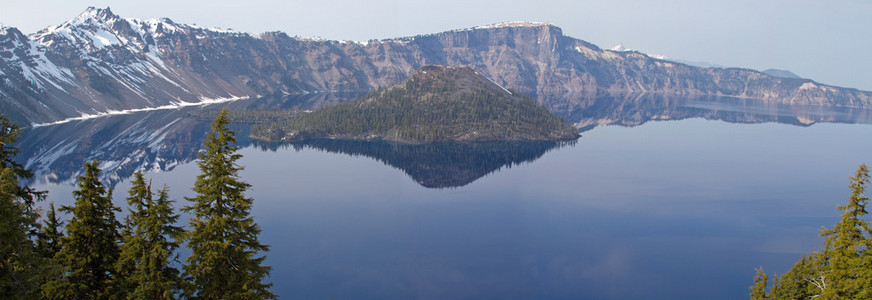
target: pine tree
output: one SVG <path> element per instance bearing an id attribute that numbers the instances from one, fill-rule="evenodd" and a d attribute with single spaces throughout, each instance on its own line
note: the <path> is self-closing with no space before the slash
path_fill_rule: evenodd
<path id="1" fill-rule="evenodd" d="M 840 220 L 832 229 L 822 228 L 821 235 L 825 237 L 823 252 L 815 251 L 804 257 L 780 278 L 776 278 L 776 283 L 771 290 L 770 297 L 777 299 L 808 299 L 812 298 L 831 299 L 872 299 L 872 227 L 868 220 L 866 206 L 869 200 L 865 193 L 866 188 L 870 183 L 869 168 L 863 163 L 851 179 L 852 193 L 847 204 L 843 206 L 838 206 L 838 210 L 843 212 Z M 755 278 L 755 287 L 759 276 Z"/>
<path id="2" fill-rule="evenodd" d="M 178 269 L 174 268 L 171 264 L 178 256 L 175 251 L 179 246 L 178 242 L 183 232 L 182 228 L 174 225 L 178 218 L 174 212 L 168 194 L 168 188 L 165 187 L 158 192 L 158 198 L 154 199 L 150 184 L 146 185 L 142 173 L 135 173 L 127 200 L 130 208 L 129 217 L 130 222 L 129 233 L 124 236 L 121 255 L 117 265 L 119 273 L 126 274 L 123 283 L 127 299 L 174 299 L 181 286 Z"/>
<path id="3" fill-rule="evenodd" d="M 867 217 L 865 221 L 861 219 L 857 226 L 862 227 L 864 236 L 861 236 L 857 247 L 859 256 L 857 263 L 854 267 L 855 272 L 853 281 L 851 282 L 850 287 L 855 288 L 857 292 L 853 299 L 872 299 L 872 221 Z M 852 188 L 854 191 L 851 198 L 857 198 L 856 203 L 860 206 L 856 210 L 857 217 L 867 215 L 866 205 L 869 203 L 869 198 L 865 196 L 865 189 L 870 182 L 869 171 L 867 165 L 861 165 L 856 178 L 856 183 L 852 182 Z"/>
<path id="4" fill-rule="evenodd" d="M 20 149 L 13 146 L 21 130 L 13 123 L 0 114 L 0 298 L 32 298 L 36 296 L 41 283 L 40 270 L 44 261 L 37 254 L 31 239 L 36 234 L 38 213 L 34 209 L 33 204 L 44 196 L 46 192 L 37 192 L 26 186 L 19 185 L 19 180 L 33 177 L 32 173 L 13 159 Z"/>
<path id="5" fill-rule="evenodd" d="M 39 259 L 28 236 L 28 228 L 35 222 L 26 212 L 26 205 L 20 201 L 17 193 L 18 189 L 17 176 L 12 168 L 6 167 L 0 167 L 0 297 L 5 299 L 34 298 L 39 285 Z"/>
<path id="6" fill-rule="evenodd" d="M 0 115 L 0 167 L 6 167 L 11 169 L 17 179 L 28 179 L 33 177 L 33 173 L 22 165 L 14 160 L 14 156 L 19 152 L 19 148 L 12 146 L 17 139 L 22 130 L 18 126 L 2 115 Z M 34 202 L 44 199 L 46 191 L 37 191 L 27 186 L 20 186 L 16 185 L 15 192 L 16 196 L 25 203 L 25 212 L 32 215 L 37 215 L 33 210 Z M 35 234 L 35 222 L 30 229 L 30 234 Z"/>
<path id="7" fill-rule="evenodd" d="M 756 269 L 756 274 L 754 278 L 754 285 L 748 288 L 751 290 L 750 297 L 751 300 L 759 300 L 768 298 L 768 293 L 767 295 L 766 290 L 768 283 L 768 275 L 764 271 L 762 267 Z"/>
<path id="8" fill-rule="evenodd" d="M 58 219 L 54 203 L 50 203 L 50 204 L 44 220 L 37 237 L 37 248 L 40 255 L 45 258 L 53 258 L 61 249 L 61 243 L 63 236 L 61 229 L 63 225 L 62 221 Z"/>
<path id="9" fill-rule="evenodd" d="M 855 176 L 851 178 L 851 185 L 852 193 L 847 204 L 838 207 L 843 213 L 840 221 L 831 229 L 823 229 L 820 234 L 826 237 L 824 254 L 828 260 L 828 276 L 830 280 L 829 288 L 824 291 L 821 296 L 828 298 L 869 299 L 868 297 L 858 298 L 862 294 L 869 289 L 868 266 L 863 266 L 863 258 L 864 242 L 869 238 L 865 235 L 872 230 L 868 222 L 863 219 L 867 213 L 865 206 L 868 200 L 865 194 L 866 186 L 870 183 L 869 168 L 864 164 L 857 169 Z"/>
<path id="10" fill-rule="evenodd" d="M 60 210 L 73 214 L 66 227 L 68 236 L 63 239 L 61 251 L 58 255 L 59 262 L 65 267 L 63 278 L 46 283 L 43 288 L 43 295 L 51 299 L 106 299 L 112 296 L 111 282 L 114 276 L 114 266 L 119 253 L 118 245 L 119 237 L 118 229 L 120 225 L 115 217 L 115 212 L 120 210 L 111 203 L 111 190 L 107 191 L 99 179 L 100 171 L 97 160 L 84 164 L 85 171 L 83 176 L 78 177 L 78 189 L 73 191 L 75 201 L 74 206 L 64 206 Z"/>
<path id="11" fill-rule="evenodd" d="M 64 236 L 62 230 L 64 222 L 59 219 L 53 201 L 50 205 L 42 225 L 37 236 L 36 245 L 37 253 L 42 257 L 42 265 L 40 274 L 41 278 L 40 282 L 44 283 L 55 280 L 61 280 L 64 271 L 63 267 L 59 262 L 57 255 L 62 250 L 62 243 Z"/>
<path id="12" fill-rule="evenodd" d="M 137 172 L 133 174 L 134 179 L 131 182 L 131 188 L 127 199 L 128 207 L 128 213 L 122 225 L 120 232 L 122 243 L 120 247 L 120 254 L 118 260 L 115 265 L 115 271 L 118 275 L 115 282 L 115 287 L 117 290 L 117 296 L 126 298 L 129 293 L 135 289 L 136 285 L 135 280 L 132 278 L 138 263 L 145 254 L 144 243 L 142 235 L 135 232 L 135 220 L 140 219 L 146 214 L 144 207 L 152 197 L 151 187 L 146 185 L 142 173 Z"/>
<path id="13" fill-rule="evenodd" d="M 826 261 L 821 252 L 813 251 L 811 254 L 805 255 L 787 272 L 777 279 L 777 286 L 773 286 L 771 290 L 770 297 L 774 299 L 806 299 L 819 297 L 829 284 L 829 279 L 827 278 Z"/>
<path id="14" fill-rule="evenodd" d="M 258 237 L 261 230 L 250 215 L 253 199 L 245 197 L 244 193 L 251 185 L 240 180 L 238 173 L 243 169 L 235 163 L 241 156 L 237 151 L 235 133 L 226 127 L 229 123 L 226 108 L 219 113 L 203 143 L 203 149 L 198 155 L 201 174 L 197 178 L 194 189 L 196 197 L 186 199 L 193 203 L 183 209 L 194 214 L 190 222 L 191 231 L 188 235 L 188 246 L 192 251 L 184 270 L 191 283 L 186 295 L 206 299 L 267 299 L 276 298 L 270 288 L 272 284 L 264 284 L 264 280 L 269 274 L 271 268 L 263 265 L 264 256 L 257 257 L 258 253 L 268 251 L 269 247 L 259 242 Z"/>

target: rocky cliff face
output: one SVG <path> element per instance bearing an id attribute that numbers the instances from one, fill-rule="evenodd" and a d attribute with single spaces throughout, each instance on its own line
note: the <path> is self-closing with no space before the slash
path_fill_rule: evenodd
<path id="1" fill-rule="evenodd" d="M 594 45 L 562 34 L 560 28 L 544 23 L 507 23 L 412 37 L 358 43 L 292 37 L 280 32 L 263 33 L 257 36 L 233 31 L 174 23 L 168 19 L 142 20 L 121 18 L 107 9 L 90 8 L 79 16 L 63 24 L 28 35 L 9 27 L 0 28 L 0 110 L 20 123 L 45 123 L 78 116 L 130 109 L 182 106 L 202 102 L 284 95 L 339 92 L 360 93 L 401 81 L 421 66 L 431 64 L 470 67 L 505 87 L 530 95 L 557 111 L 583 109 L 583 99 L 605 94 L 654 93 L 676 95 L 722 95 L 762 100 L 770 102 L 858 107 L 872 107 L 872 93 L 824 85 L 805 79 L 776 78 L 757 71 L 742 69 L 701 68 L 649 57 L 642 53 L 603 50 Z"/>

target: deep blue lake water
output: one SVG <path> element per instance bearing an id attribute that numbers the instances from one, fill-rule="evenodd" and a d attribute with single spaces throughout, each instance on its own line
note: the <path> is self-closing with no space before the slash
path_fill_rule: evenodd
<path id="1" fill-rule="evenodd" d="M 836 206 L 849 196 L 848 180 L 859 164 L 872 162 L 872 126 L 865 124 L 821 123 L 800 127 L 805 117 L 783 122 L 783 110 L 762 112 L 778 117 L 780 124 L 764 118 L 744 125 L 728 117 L 692 117 L 681 120 L 640 122 L 639 127 L 597 126 L 585 131 L 577 143 L 535 150 L 506 165 L 484 168 L 453 188 L 427 188 L 409 174 L 434 168 L 417 164 L 413 155 L 389 166 L 381 161 L 398 154 L 367 155 L 360 145 L 330 151 L 328 146 L 273 146 L 270 151 L 244 140 L 242 178 L 254 186 L 248 195 L 255 199 L 253 214 L 263 229 L 261 241 L 272 246 L 265 264 L 272 266 L 273 289 L 284 299 L 746 299 L 756 267 L 764 266 L 768 272 L 785 272 L 804 253 L 820 248 L 819 229 L 837 222 Z M 147 167 L 161 163 L 175 167 L 146 173 L 156 187 L 167 183 L 178 207 L 185 205 L 198 170 L 192 161 L 150 160 Z M 50 190 L 49 200 L 61 204 L 71 204 L 72 176 L 43 172 L 37 187 Z M 53 151 L 31 145 L 23 148 L 33 153 L 74 156 L 63 164 L 74 166 L 91 158 L 112 157 L 110 151 L 73 155 L 73 146 Z M 143 142 L 137 149 L 158 149 L 145 154 L 182 152 L 171 145 L 200 142 L 196 133 L 189 140 L 171 134 L 156 147 L 154 140 Z M 752 112 L 759 117 L 759 109 L 697 103 L 683 108 L 708 112 Z M 116 204 L 122 206 L 129 186 L 128 174 L 117 177 Z M 452 164 L 435 163 L 456 177 L 474 172 Z M 63 128 L 36 129 L 27 134 L 44 137 Z M 383 145 L 379 153 L 404 150 L 399 145 Z M 109 138 L 87 145 L 118 145 L 120 141 Z M 87 124 L 66 124 L 68 130 L 84 132 Z M 120 134 L 104 130 L 87 131 L 93 136 Z M 123 157 L 139 157 L 112 147 Z M 494 157 L 486 151 L 471 155 Z M 118 158 L 106 167 L 123 163 Z"/>

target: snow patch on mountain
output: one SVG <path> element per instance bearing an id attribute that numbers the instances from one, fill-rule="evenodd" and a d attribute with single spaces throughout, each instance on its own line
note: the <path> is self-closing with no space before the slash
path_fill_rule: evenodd
<path id="1" fill-rule="evenodd" d="M 503 22 L 460 29 L 452 30 L 444 33 L 457 32 L 464 32 L 476 30 L 496 29 L 503 28 L 537 27 L 548 26 L 553 26 L 553 23 L 543 22 L 519 21 L 512 21 L 508 22 Z M 391 39 L 391 41 L 396 42 L 407 42 L 412 40 L 414 38 L 398 38 L 396 39 Z M 441 34 L 439 33 L 435 33 L 433 34 L 426 34 L 422 36 L 431 36 Z"/>
<path id="2" fill-rule="evenodd" d="M 324 38 L 316 36 L 314 37 L 301 37 L 295 36 L 294 39 L 300 41 L 304 41 L 323 42 L 327 42 L 328 40 Z"/>
<path id="3" fill-rule="evenodd" d="M 631 51 L 631 49 L 626 48 L 622 43 L 618 43 L 618 44 L 609 49 L 609 50 L 618 52 Z"/>
<path id="4" fill-rule="evenodd" d="M 588 47 L 578 45 L 574 47 L 576 51 L 586 56 L 587 58 L 597 60 L 603 60 L 610 61 L 623 58 L 614 51 L 606 50 L 605 51 L 592 49 Z"/>
<path id="5" fill-rule="evenodd" d="M 74 74 L 68 69 L 60 67 L 49 60 L 45 55 L 46 49 L 40 45 L 27 40 L 23 43 L 17 39 L 12 39 L 14 48 L 21 49 L 26 49 L 23 57 L 21 57 L 14 51 L 10 51 L 11 56 L 4 60 L 10 65 L 17 65 L 22 75 L 29 81 L 33 83 L 40 89 L 45 89 L 45 82 L 59 89 L 64 90 L 58 82 L 70 84 L 74 83 Z"/>
<path id="6" fill-rule="evenodd" d="M 508 94 L 510 95 L 514 95 L 510 91 L 490 78 L 482 75 L 482 76 L 492 83 L 500 88 Z M 480 75 L 481 75 L 479 72 L 475 72 L 475 74 Z M 423 72 L 426 73 L 426 71 Z"/>
<path id="7" fill-rule="evenodd" d="M 99 9 L 90 7 L 75 18 L 65 22 L 60 25 L 44 29 L 34 34 L 30 35 L 31 40 L 36 40 L 46 46 L 50 46 L 55 40 L 55 38 L 63 38 L 72 42 L 76 45 L 81 45 L 86 46 L 88 50 L 95 51 L 108 46 L 125 44 L 129 41 L 113 29 L 118 22 L 123 22 L 124 20 L 113 14 L 108 8 L 104 9 Z"/>
<path id="8" fill-rule="evenodd" d="M 668 57 L 664 55 L 658 54 L 651 54 L 643 53 L 643 52 L 628 48 L 623 44 L 622 43 L 618 43 L 618 44 L 607 50 L 617 52 L 635 52 L 644 54 L 649 57 L 662 60 L 668 60 Z"/>
<path id="9" fill-rule="evenodd" d="M 496 28 L 517 27 L 535 27 L 546 26 L 550 26 L 553 24 L 546 22 L 540 22 L 518 21 L 511 21 L 509 22 L 504 22 L 486 25 L 473 27 L 473 29 L 492 29 Z"/>
<path id="10" fill-rule="evenodd" d="M 102 29 L 94 32 L 88 37 L 91 39 L 91 43 L 97 48 L 102 48 L 108 46 L 114 45 L 118 45 L 122 44 L 121 39 L 113 33 Z"/>
<path id="11" fill-rule="evenodd" d="M 67 123 L 74 121 L 86 120 L 111 116 L 118 115 L 122 115 L 150 111 L 174 109 L 178 109 L 183 107 L 207 105 L 232 102 L 238 100 L 249 99 L 249 97 L 243 96 L 230 96 L 232 97 L 218 98 L 213 98 L 201 97 L 199 102 L 188 102 L 180 101 L 172 104 L 153 107 L 119 110 L 110 110 L 93 114 L 82 113 L 82 116 L 69 118 L 63 120 L 47 123 L 33 124 L 30 126 L 34 128 L 38 127 L 55 125 Z"/>

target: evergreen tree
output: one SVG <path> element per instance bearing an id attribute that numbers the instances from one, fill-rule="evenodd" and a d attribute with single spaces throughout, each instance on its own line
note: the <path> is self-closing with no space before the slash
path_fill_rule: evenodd
<path id="1" fill-rule="evenodd" d="M 820 234 L 826 238 L 823 252 L 814 252 L 804 257 L 780 278 L 776 278 L 776 283 L 771 290 L 770 297 L 777 299 L 808 299 L 812 298 L 831 299 L 872 299 L 872 227 L 868 220 L 866 208 L 869 198 L 865 196 L 865 191 L 870 182 L 869 168 L 865 164 L 860 166 L 851 180 L 852 193 L 847 204 L 843 206 L 838 206 L 838 210 L 843 212 L 840 221 L 831 229 L 824 228 Z M 759 274 L 755 279 L 755 289 Z"/>
<path id="2" fill-rule="evenodd" d="M 754 278 L 754 284 L 749 289 L 751 290 L 750 297 L 751 300 L 759 300 L 768 298 L 768 293 L 767 295 L 766 290 L 768 283 L 768 276 L 761 266 L 761 268 L 756 269 L 756 275 Z"/>
<path id="3" fill-rule="evenodd" d="M 107 191 L 99 179 L 100 171 L 97 160 L 84 164 L 85 171 L 83 176 L 78 177 L 78 189 L 73 191 L 75 201 L 74 206 L 64 206 L 60 210 L 73 214 L 66 227 L 68 236 L 63 239 L 62 248 L 57 257 L 65 269 L 62 278 L 46 283 L 43 288 L 43 296 L 54 299 L 107 299 L 113 296 L 110 284 L 114 276 L 114 266 L 119 253 L 118 245 L 119 237 L 118 229 L 120 225 L 115 217 L 115 212 L 120 210 L 111 203 L 111 190 Z"/>
<path id="4" fill-rule="evenodd" d="M 165 187 L 158 192 L 158 198 L 154 200 L 150 184 L 146 185 L 142 173 L 135 173 L 127 200 L 130 208 L 129 217 L 130 223 L 129 234 L 124 236 L 121 255 L 118 262 L 119 273 L 126 274 L 123 282 L 128 299 L 173 299 L 180 288 L 179 270 L 170 265 L 178 256 L 175 252 L 179 245 L 178 241 L 183 233 L 182 227 L 173 226 L 179 217 L 173 212 L 172 203 L 168 196 L 168 188 Z"/>
<path id="5" fill-rule="evenodd" d="M 54 203 L 50 203 L 45 219 L 37 235 L 36 246 L 37 252 L 41 257 L 43 263 L 41 269 L 41 278 L 40 282 L 44 283 L 55 280 L 60 280 L 63 274 L 63 267 L 59 262 L 57 255 L 62 249 L 63 234 L 62 229 L 64 223 L 58 218 Z"/>
<path id="6" fill-rule="evenodd" d="M 14 156 L 19 152 L 19 148 L 12 146 L 21 132 L 21 129 L 15 124 L 4 116 L 0 114 L 0 167 L 10 168 L 17 179 L 28 179 L 33 177 L 33 173 L 22 165 L 14 160 Z M 44 199 L 46 191 L 37 191 L 27 186 L 20 186 L 16 185 L 15 192 L 16 196 L 24 202 L 25 206 L 25 212 L 29 214 L 36 215 L 33 209 L 33 205 L 36 201 Z M 36 223 L 30 228 L 29 234 L 35 234 Z"/>
<path id="7" fill-rule="evenodd" d="M 8 167 L 0 167 L 0 298 L 8 299 L 35 298 L 39 283 L 39 260 L 28 237 L 28 228 L 35 222 L 26 211 L 26 205 L 19 200 L 18 193 L 17 175 L 14 170 Z"/>
<path id="8" fill-rule="evenodd" d="M 827 277 L 825 257 L 819 252 L 815 251 L 808 255 L 803 255 L 801 259 L 787 272 L 777 279 L 778 284 L 771 289 L 770 298 L 777 299 L 808 299 L 820 296 L 823 290 L 827 288 L 829 282 Z"/>
<path id="9" fill-rule="evenodd" d="M 61 241 L 63 237 L 63 233 L 61 230 L 63 223 L 57 216 L 55 207 L 53 202 L 50 204 L 44 221 L 37 236 L 37 248 L 40 255 L 45 258 L 53 258 L 61 249 Z"/>
<path id="10" fill-rule="evenodd" d="M 132 185 L 127 199 L 128 207 L 128 213 L 122 225 L 120 232 L 122 243 L 120 249 L 120 254 L 115 266 L 115 271 L 117 275 L 115 286 L 119 297 L 125 297 L 135 288 L 136 284 L 132 277 L 138 263 L 144 255 L 143 237 L 134 232 L 134 220 L 140 217 L 146 213 L 143 208 L 152 196 L 150 185 L 146 186 L 142 173 L 137 172 L 133 174 L 134 178 L 131 182 Z"/>
<path id="11" fill-rule="evenodd" d="M 838 207 L 843 213 L 840 221 L 831 229 L 823 229 L 820 234 L 826 237 L 824 254 L 828 260 L 828 275 L 830 282 L 829 287 L 823 291 L 822 296 L 829 298 L 858 299 L 869 299 L 869 297 L 861 297 L 861 295 L 868 293 L 870 288 L 869 266 L 864 266 L 862 255 L 865 249 L 864 244 L 868 238 L 866 234 L 872 231 L 868 222 L 863 219 L 867 213 L 865 206 L 868 200 L 865 194 L 865 190 L 870 181 L 868 166 L 864 164 L 857 169 L 855 176 L 851 178 L 851 185 L 852 193 L 847 204 Z"/>
<path id="12" fill-rule="evenodd" d="M 34 209 L 33 205 L 35 201 L 44 198 L 45 192 L 37 192 L 26 186 L 19 186 L 19 180 L 33 177 L 32 173 L 12 158 L 20 151 L 12 145 L 17 139 L 21 130 L 13 123 L 0 114 L 0 298 L 32 298 L 36 296 L 41 279 L 40 274 L 43 261 L 37 254 L 31 239 L 36 233 L 38 213 Z"/>
<path id="13" fill-rule="evenodd" d="M 193 214 L 190 223 L 191 231 L 188 235 L 188 246 L 192 251 L 184 270 L 191 283 L 186 295 L 206 299 L 267 299 L 276 298 L 270 288 L 272 284 L 264 284 L 264 280 L 269 274 L 271 267 L 261 265 L 266 256 L 257 256 L 259 252 L 268 251 L 269 247 L 259 242 L 258 237 L 261 230 L 250 215 L 253 199 L 245 197 L 244 193 L 251 185 L 240 180 L 238 173 L 243 169 L 235 163 L 242 156 L 237 153 L 235 134 L 228 127 L 227 110 L 222 110 L 214 121 L 210 131 L 203 142 L 203 150 L 198 154 L 201 173 L 197 178 L 194 189 L 196 197 L 186 199 L 193 203 L 183 209 Z"/>

